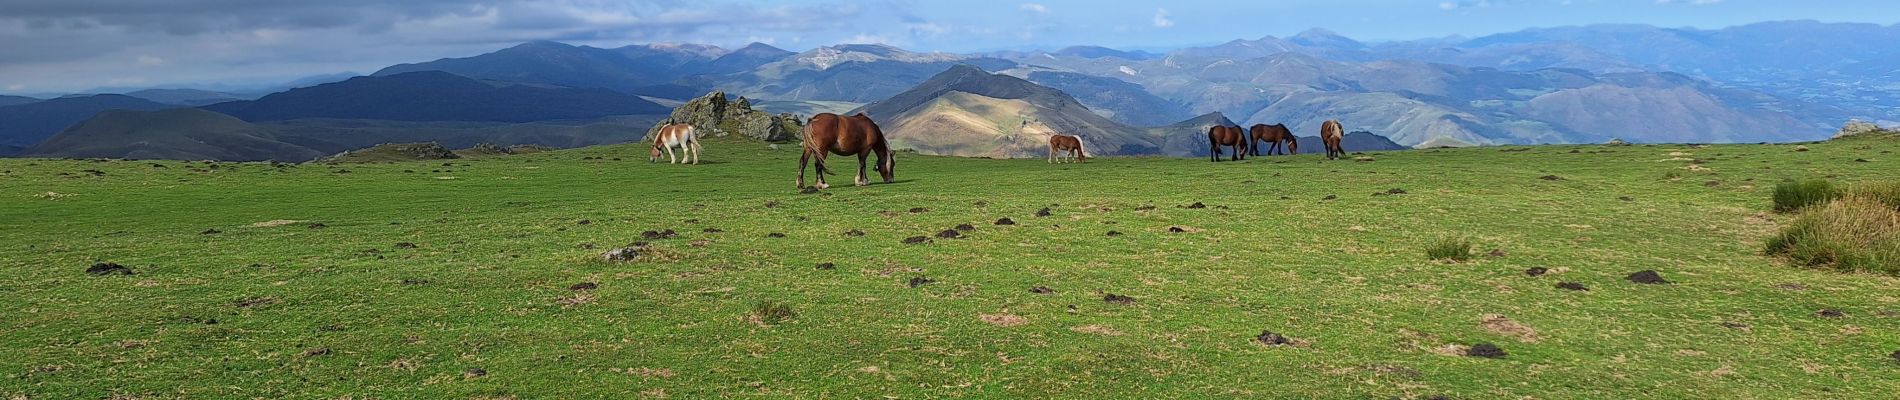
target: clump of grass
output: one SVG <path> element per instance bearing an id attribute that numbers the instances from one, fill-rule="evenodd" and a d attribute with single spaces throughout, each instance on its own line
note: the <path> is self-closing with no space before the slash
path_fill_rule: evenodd
<path id="1" fill-rule="evenodd" d="M 1900 275 L 1900 210 L 1892 204 L 1870 196 L 1850 195 L 1825 204 L 1807 209 L 1777 235 L 1767 240 L 1765 254 L 1785 257 L 1797 265 L 1813 267 L 1826 267 L 1844 271 L 1861 271 Z"/>
<path id="2" fill-rule="evenodd" d="M 755 306 L 753 310 L 752 316 L 755 321 L 761 324 L 768 325 L 775 325 L 788 321 L 798 315 L 787 303 L 775 301 L 762 301 Z"/>
<path id="3" fill-rule="evenodd" d="M 1773 193 L 1774 208 L 1775 212 L 1788 212 L 1797 211 L 1807 207 L 1825 203 L 1840 196 L 1841 190 L 1835 187 L 1832 182 L 1820 179 L 1805 179 L 1803 180 L 1788 180 L 1777 184 Z"/>
<path id="4" fill-rule="evenodd" d="M 1457 262 L 1462 262 L 1471 259 L 1472 255 L 1471 249 L 1472 245 L 1468 239 L 1460 237 L 1444 237 L 1429 243 L 1425 249 L 1426 254 L 1430 260 L 1445 260 Z"/>
<path id="5" fill-rule="evenodd" d="M 1852 186 L 1846 190 L 1845 196 L 1861 197 L 1877 201 L 1891 208 L 1900 209 L 1900 181 L 1883 181 L 1858 184 Z"/>

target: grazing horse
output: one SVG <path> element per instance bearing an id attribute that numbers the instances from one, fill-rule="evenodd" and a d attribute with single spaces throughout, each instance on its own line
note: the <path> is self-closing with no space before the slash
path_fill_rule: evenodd
<path id="1" fill-rule="evenodd" d="M 701 146 L 697 137 L 695 128 L 688 124 L 673 123 L 662 126 L 654 138 L 651 148 L 649 162 L 656 162 L 663 149 L 671 163 L 680 163 L 690 158 L 690 164 L 698 164 Z M 673 147 L 680 147 L 680 155 L 676 160 Z"/>
<path id="2" fill-rule="evenodd" d="M 1251 155 L 1258 156 L 1262 155 L 1259 145 L 1262 141 L 1269 143 L 1266 155 L 1274 155 L 1277 149 L 1280 154 L 1285 154 L 1289 151 L 1293 154 L 1297 154 L 1297 140 L 1290 130 L 1282 124 L 1267 125 L 1263 124 L 1256 124 L 1249 128 L 1250 138 L 1249 146 L 1251 150 Z"/>
<path id="3" fill-rule="evenodd" d="M 1343 156 L 1347 153 L 1343 148 L 1341 143 L 1343 139 L 1344 133 L 1342 125 L 1336 120 L 1328 120 L 1323 123 L 1321 128 L 1320 137 L 1326 149 L 1328 159 L 1336 159 Z"/>
<path id="4" fill-rule="evenodd" d="M 1087 157 L 1084 153 L 1082 145 L 1079 136 L 1071 135 L 1052 135 L 1049 140 L 1050 150 L 1049 163 L 1056 163 L 1061 162 L 1065 156 L 1071 156 L 1076 162 L 1086 162 Z"/>
<path id="5" fill-rule="evenodd" d="M 1218 162 L 1222 146 L 1230 146 L 1235 149 L 1231 159 L 1237 161 L 1244 159 L 1247 148 L 1247 138 L 1239 126 L 1213 126 L 1209 128 L 1208 137 L 1210 144 L 1210 157 L 1212 161 Z"/>
<path id="6" fill-rule="evenodd" d="M 832 154 L 843 156 L 857 156 L 860 164 L 855 181 L 855 185 L 862 186 L 869 184 L 865 171 L 867 157 L 873 153 L 879 157 L 875 168 L 882 176 L 884 183 L 892 183 L 894 175 L 894 155 L 881 129 L 868 117 L 861 113 L 846 118 L 829 112 L 814 115 L 805 126 L 803 152 L 796 185 L 800 188 L 805 188 L 805 172 L 807 165 L 815 165 L 817 170 L 817 188 L 824 189 L 829 187 L 825 180 L 827 155 Z"/>

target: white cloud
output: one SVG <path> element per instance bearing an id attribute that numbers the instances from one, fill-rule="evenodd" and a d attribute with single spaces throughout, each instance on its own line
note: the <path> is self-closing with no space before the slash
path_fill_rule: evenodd
<path id="1" fill-rule="evenodd" d="M 1045 5 L 1037 3 L 1022 3 L 1019 8 L 1022 10 L 1037 14 L 1048 14 L 1049 10 Z"/>
<path id="2" fill-rule="evenodd" d="M 1160 28 L 1169 28 L 1174 26 L 1175 22 L 1170 18 L 1170 14 L 1168 10 L 1164 8 L 1158 8 L 1153 18 L 1153 26 Z"/>

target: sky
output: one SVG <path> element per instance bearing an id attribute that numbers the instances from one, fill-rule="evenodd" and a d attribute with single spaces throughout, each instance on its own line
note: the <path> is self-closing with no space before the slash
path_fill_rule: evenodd
<path id="1" fill-rule="evenodd" d="M 212 87 L 262 86 L 307 76 L 345 72 L 368 73 L 392 64 L 480 54 L 531 40 L 553 40 L 602 48 L 654 42 L 695 42 L 735 48 L 757 41 L 796 51 L 840 43 L 885 43 L 912 50 L 961 52 L 1096 45 L 1128 49 L 1164 49 L 1270 36 L 1290 36 L 1311 28 L 1325 28 L 1362 41 L 1411 40 L 1459 35 L 1470 37 L 1542 27 L 1619 23 L 1712 29 L 1757 22 L 1802 19 L 1838 22 L 1900 23 L 1900 0 L 1284 0 L 1280 1 L 920 0 L 801 0 L 777 1 L 683 0 L 0 0 L 0 93 L 45 95 L 111 87 L 187 86 Z"/>

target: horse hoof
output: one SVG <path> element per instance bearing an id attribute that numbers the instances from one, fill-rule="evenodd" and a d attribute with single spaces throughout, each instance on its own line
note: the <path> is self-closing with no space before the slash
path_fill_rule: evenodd
<path id="1" fill-rule="evenodd" d="M 815 186 L 822 190 L 830 188 L 828 184 L 821 183 Z"/>

